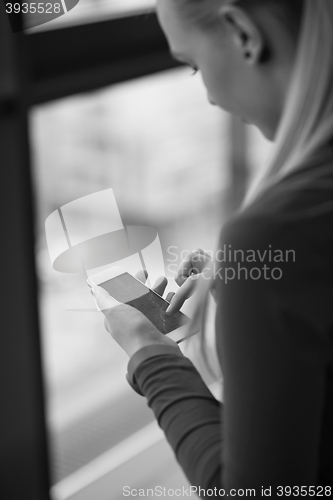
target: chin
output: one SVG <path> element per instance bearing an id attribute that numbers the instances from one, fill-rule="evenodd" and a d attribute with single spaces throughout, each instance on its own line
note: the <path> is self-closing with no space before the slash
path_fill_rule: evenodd
<path id="1" fill-rule="evenodd" d="M 275 139 L 276 134 L 276 130 L 273 130 L 270 128 L 262 126 L 257 126 L 257 127 L 265 138 L 270 141 L 273 142 Z"/>

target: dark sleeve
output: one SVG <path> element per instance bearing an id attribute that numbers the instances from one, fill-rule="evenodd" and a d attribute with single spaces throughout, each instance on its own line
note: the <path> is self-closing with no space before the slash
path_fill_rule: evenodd
<path id="1" fill-rule="evenodd" d="M 153 409 L 157 420 L 164 432 L 185 474 L 192 485 L 203 488 L 220 488 L 221 469 L 220 456 L 222 438 L 221 434 L 222 406 L 212 395 L 204 383 L 198 372 L 190 361 L 185 356 L 167 355 L 158 355 L 160 356 L 148 359 L 139 365 L 135 372 L 136 381 L 142 393 L 147 397 L 149 406 Z"/>

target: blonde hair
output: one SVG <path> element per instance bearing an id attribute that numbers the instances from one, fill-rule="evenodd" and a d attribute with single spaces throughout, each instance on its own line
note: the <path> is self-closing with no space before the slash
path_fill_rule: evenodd
<path id="1" fill-rule="evenodd" d="M 333 138 L 333 0 L 303 0 L 302 14 L 295 65 L 287 98 L 277 133 L 273 156 L 267 168 L 258 177 L 250 188 L 239 211 L 243 211 L 265 193 L 268 189 L 286 179 L 292 173 L 299 172 L 297 184 L 293 183 L 293 188 L 297 189 L 310 185 L 316 185 L 316 178 L 324 170 L 332 170 L 333 166 L 327 165 L 313 169 L 304 169 L 307 163 L 320 149 L 322 145 Z M 201 324 L 203 354 L 209 367 L 204 340 L 204 335 L 208 297 L 211 285 L 209 280 L 203 280 L 197 296 L 197 305 L 192 322 L 194 328 Z M 191 14 L 198 20 L 208 21 L 214 10 L 222 2 L 218 0 L 172 0 L 184 7 L 191 4 L 195 9 Z M 322 206 L 322 211 L 333 210 L 333 201 Z M 243 4 L 250 3 L 265 3 L 264 0 L 244 0 Z M 207 7 L 208 11 L 202 17 L 198 14 Z M 284 182 L 282 189 L 289 188 L 288 182 Z M 322 188 L 319 179 L 317 187 Z"/>
<path id="2" fill-rule="evenodd" d="M 253 202 L 268 188 L 276 184 L 291 173 L 301 169 L 318 149 L 333 136 L 333 0 L 304 0 L 303 18 L 294 70 L 289 91 L 280 125 L 277 134 L 273 156 L 268 167 L 255 181 L 248 192 L 242 206 L 242 210 Z M 314 178 L 300 177 L 303 182 L 307 180 L 312 181 L 321 172 L 318 170 L 313 172 Z"/>

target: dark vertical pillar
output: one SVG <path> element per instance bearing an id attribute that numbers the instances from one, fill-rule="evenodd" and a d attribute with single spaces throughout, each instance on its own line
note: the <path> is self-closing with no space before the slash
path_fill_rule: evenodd
<path id="1" fill-rule="evenodd" d="M 1 166 L 0 183 L 0 233 L 1 283 L 0 384 L 0 428 L 1 432 L 0 463 L 1 476 L 0 487 L 0 498 L 7 500 L 47 500 L 49 487 L 47 451 L 44 413 L 43 392 L 37 306 L 37 290 L 34 257 L 33 214 L 33 203 L 30 174 L 27 120 L 27 113 L 24 90 L 28 87 L 23 69 L 30 63 L 23 52 L 25 42 L 23 34 L 12 34 L 2 1 L 0 7 L 0 162 Z"/>

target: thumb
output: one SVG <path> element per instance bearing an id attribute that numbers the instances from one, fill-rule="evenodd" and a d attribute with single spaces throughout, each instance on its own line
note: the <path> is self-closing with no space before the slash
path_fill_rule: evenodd
<path id="1" fill-rule="evenodd" d="M 94 296 L 96 303 L 98 307 L 102 312 L 113 307 L 120 306 L 118 305 L 122 304 L 112 297 L 110 295 L 105 289 L 101 287 L 96 285 L 93 283 L 88 279 L 87 282 L 93 296 Z"/>

